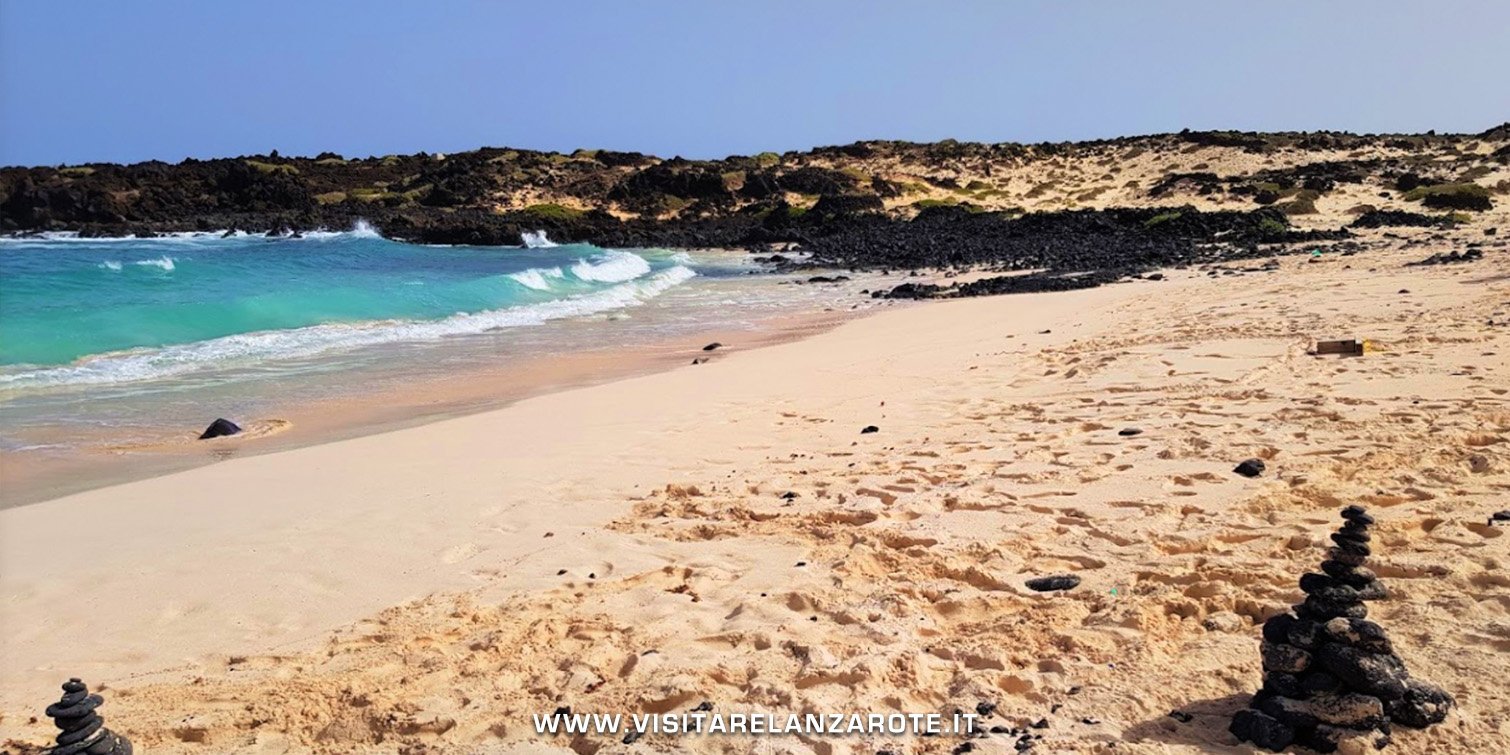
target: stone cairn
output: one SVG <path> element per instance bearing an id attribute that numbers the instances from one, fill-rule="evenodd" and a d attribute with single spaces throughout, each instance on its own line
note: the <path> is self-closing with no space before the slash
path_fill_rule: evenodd
<path id="1" fill-rule="evenodd" d="M 104 727 L 104 718 L 94 710 L 105 702 L 99 694 L 90 694 L 86 685 L 79 678 L 73 678 L 62 685 L 64 693 L 60 701 L 49 706 L 45 712 L 62 732 L 56 738 L 56 746 L 50 751 L 50 755 L 132 755 L 133 749 L 129 741 Z"/>
<path id="2" fill-rule="evenodd" d="M 1364 564 L 1371 551 L 1369 530 L 1374 521 L 1361 506 L 1349 506 L 1341 511 L 1345 523 L 1331 538 L 1334 544 L 1320 567 L 1324 574 L 1306 573 L 1298 584 L 1307 597 L 1291 611 L 1271 618 L 1263 625 L 1261 651 L 1265 681 L 1247 708 L 1236 712 L 1228 730 L 1239 739 L 1278 752 L 1293 744 L 1328 753 L 1336 751 L 1343 741 L 1356 738 L 1379 749 L 1388 744 L 1392 723 L 1419 729 L 1443 721 L 1453 704 L 1450 694 L 1429 683 L 1411 678 L 1381 625 L 1367 620 L 1366 601 L 1388 597 L 1384 587 Z"/>

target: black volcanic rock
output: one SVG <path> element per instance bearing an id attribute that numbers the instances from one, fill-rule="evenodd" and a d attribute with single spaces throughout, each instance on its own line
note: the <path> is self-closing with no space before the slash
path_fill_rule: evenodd
<path id="1" fill-rule="evenodd" d="M 1266 465 L 1261 459 L 1255 458 L 1249 458 L 1239 463 L 1234 469 L 1234 473 L 1247 477 L 1252 478 L 1260 476 L 1266 470 Z"/>
<path id="2" fill-rule="evenodd" d="M 1080 577 L 1073 575 L 1052 575 L 1048 576 L 1033 578 L 1026 580 L 1025 585 L 1032 590 L 1042 592 L 1070 590 L 1079 585 L 1081 581 Z"/>
<path id="3" fill-rule="evenodd" d="M 1264 673 L 1263 685 L 1247 707 L 1235 713 L 1229 730 L 1240 740 L 1278 751 L 1294 743 L 1322 752 L 1336 751 L 1345 739 L 1360 736 L 1371 738 L 1375 747 L 1388 745 L 1391 722 L 1419 728 L 1443 721 L 1454 703 L 1450 695 L 1432 684 L 1412 678 L 1380 624 L 1366 620 L 1364 601 L 1388 597 L 1373 571 L 1364 567 L 1374 520 L 1361 507 L 1349 506 L 1341 512 L 1345 523 L 1332 537 L 1335 544 L 1319 573 L 1306 573 L 1298 582 L 1306 597 L 1293 614 L 1279 614 L 1264 622 L 1260 652 Z"/>
<path id="4" fill-rule="evenodd" d="M 84 752 L 90 755 L 132 755 L 133 747 L 129 741 L 104 727 L 104 718 L 95 711 L 104 701 L 99 694 L 90 694 L 86 685 L 79 678 L 73 678 L 61 685 L 64 693 L 58 702 L 48 706 L 45 713 L 61 731 L 55 739 L 56 746 L 50 751 L 50 755 L 77 755 Z"/>

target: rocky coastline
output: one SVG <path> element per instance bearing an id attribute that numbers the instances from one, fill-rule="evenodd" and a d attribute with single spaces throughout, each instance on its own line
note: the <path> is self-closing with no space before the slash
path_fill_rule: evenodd
<path id="1" fill-rule="evenodd" d="M 1340 133 L 1190 132 L 1067 144 L 1011 144 L 868 142 L 796 152 L 697 161 L 600 150 L 564 154 L 493 148 L 449 155 L 425 153 L 353 159 L 327 152 L 310 158 L 271 154 L 209 160 L 0 169 L 0 234 L 73 231 L 85 236 L 148 236 L 168 232 L 233 230 L 276 236 L 369 223 L 391 238 L 427 244 L 518 245 L 524 232 L 543 230 L 553 239 L 619 247 L 743 248 L 780 267 L 885 270 L 986 270 L 1005 275 L 957 286 L 907 285 L 876 295 L 917 298 L 1082 288 L 1170 267 L 1283 254 L 1304 245 L 1348 239 L 1357 230 L 1396 226 L 1450 226 L 1494 207 L 1495 197 L 1510 187 L 1474 183 L 1510 162 L 1510 123 L 1476 135 L 1363 136 Z M 1314 215 L 1315 203 L 1340 192 L 1364 190 L 1379 199 L 1349 208 L 1351 226 Z M 1215 166 L 1256 162 L 1264 168 L 1218 171 Z M 1130 180 L 1121 166 L 1145 166 Z"/>

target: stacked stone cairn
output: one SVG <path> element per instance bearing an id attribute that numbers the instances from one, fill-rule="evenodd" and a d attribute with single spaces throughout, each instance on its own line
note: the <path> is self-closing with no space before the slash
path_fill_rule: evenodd
<path id="1" fill-rule="evenodd" d="M 85 684 L 79 678 L 73 678 L 62 685 L 64 693 L 60 701 L 49 706 L 45 712 L 62 732 L 56 738 L 56 746 L 50 751 L 50 755 L 132 755 L 133 749 L 129 741 L 104 727 L 104 718 L 94 711 L 104 702 L 99 694 L 90 694 Z"/>
<path id="2" fill-rule="evenodd" d="M 1334 544 L 1320 567 L 1323 574 L 1307 573 L 1298 582 L 1307 598 L 1292 611 L 1269 619 L 1263 627 L 1261 650 L 1265 681 L 1247 708 L 1237 712 L 1228 730 L 1239 739 L 1278 752 L 1294 744 L 1324 753 L 1335 752 L 1346 739 L 1381 748 L 1388 744 L 1392 723 L 1419 729 L 1443 721 L 1454 703 L 1450 695 L 1430 683 L 1411 678 L 1381 625 L 1367 620 L 1366 602 L 1388 597 L 1373 571 L 1363 566 L 1370 553 L 1370 528 L 1375 522 L 1361 506 L 1349 506 L 1341 511 L 1345 523 L 1331 538 Z"/>

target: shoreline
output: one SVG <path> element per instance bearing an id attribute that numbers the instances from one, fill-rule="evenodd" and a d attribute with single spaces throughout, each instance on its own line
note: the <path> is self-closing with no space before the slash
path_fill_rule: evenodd
<path id="1" fill-rule="evenodd" d="M 474 367 L 463 373 L 405 380 L 400 391 L 358 389 L 341 396 L 280 406 L 265 417 L 240 418 L 245 430 L 270 423 L 277 429 L 198 442 L 199 427 L 154 443 L 92 446 L 74 450 L 62 459 L 52 455 L 17 460 L 24 452 L 0 453 L 0 473 L 7 481 L 0 495 L 0 510 L 36 504 L 75 494 L 181 472 L 231 459 L 281 452 L 384 433 L 499 409 L 528 398 L 670 370 L 699 358 L 722 358 L 732 351 L 763 347 L 804 338 L 875 311 L 864 309 L 795 312 L 762 318 L 754 329 L 712 330 L 693 336 L 681 335 L 647 343 L 531 355 L 522 361 Z M 726 344 L 720 351 L 705 354 L 701 347 L 716 340 Z"/>

